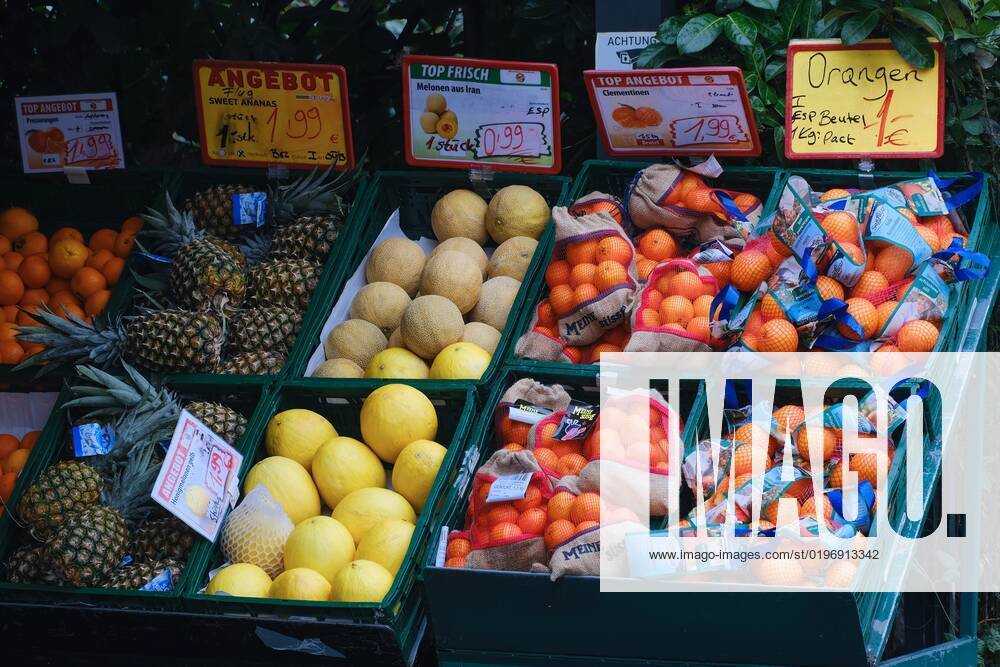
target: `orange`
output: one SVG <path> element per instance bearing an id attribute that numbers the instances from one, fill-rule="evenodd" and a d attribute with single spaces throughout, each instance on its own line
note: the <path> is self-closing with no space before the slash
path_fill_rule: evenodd
<path id="1" fill-rule="evenodd" d="M 671 191 L 666 200 L 666 204 L 674 204 L 685 200 L 686 196 L 693 190 L 705 187 L 704 181 L 694 173 L 684 172 L 680 179 L 675 182 Z"/>
<path id="2" fill-rule="evenodd" d="M 537 485 L 529 484 L 525 492 L 525 497 L 513 502 L 515 509 L 519 512 L 523 513 L 533 508 L 540 507 L 543 503 L 543 499 L 542 494 Z"/>
<path id="3" fill-rule="evenodd" d="M 693 301 L 703 294 L 703 285 L 701 280 L 695 273 L 688 271 L 681 271 L 672 276 L 669 280 L 667 289 L 665 294 L 670 295 L 674 295 L 683 297 L 690 301 Z"/>
<path id="4" fill-rule="evenodd" d="M 489 539 L 490 542 L 504 542 L 521 536 L 522 532 L 515 521 L 513 522 L 502 522 L 494 525 L 490 530 Z"/>
<path id="5" fill-rule="evenodd" d="M 111 292 L 105 289 L 91 294 L 86 300 L 84 304 L 84 310 L 87 315 L 93 316 L 97 316 L 105 309 L 110 298 Z"/>
<path id="6" fill-rule="evenodd" d="M 536 429 L 535 438 L 535 443 L 536 447 L 547 448 L 551 449 L 556 441 L 551 437 L 558 430 L 558 425 L 555 421 L 551 421 L 542 424 Z"/>
<path id="7" fill-rule="evenodd" d="M 10 453 L 3 462 L 3 468 L 6 473 L 19 473 L 25 465 L 30 454 L 30 450 L 22 449 L 17 449 Z"/>
<path id="8" fill-rule="evenodd" d="M 753 446 L 750 444 L 740 444 L 733 450 L 731 467 L 738 479 L 742 475 L 752 476 L 753 457 Z M 763 463 L 765 469 L 771 466 L 764 456 Z M 741 485 L 737 479 L 736 489 Z"/>
<path id="9" fill-rule="evenodd" d="M 876 307 L 876 311 L 878 322 L 876 332 L 880 332 L 884 330 L 897 306 L 899 301 L 891 300 L 881 303 Z"/>
<path id="10" fill-rule="evenodd" d="M 772 294 L 767 293 L 761 301 L 761 307 L 760 311 L 764 321 L 775 319 L 787 319 L 784 310 Z"/>
<path id="11" fill-rule="evenodd" d="M 658 311 L 656 309 L 646 308 L 641 310 L 637 318 L 637 322 L 636 326 L 640 328 L 655 328 L 660 326 L 660 319 Z"/>
<path id="12" fill-rule="evenodd" d="M 733 198 L 735 205 L 741 212 L 745 214 L 761 205 L 759 198 L 749 193 L 738 193 Z"/>
<path id="13" fill-rule="evenodd" d="M 30 255 L 41 253 L 46 253 L 48 249 L 48 240 L 45 235 L 38 231 L 34 231 L 26 234 L 16 240 L 13 245 L 14 249 L 21 254 L 26 257 Z"/>
<path id="14" fill-rule="evenodd" d="M 764 510 L 763 515 L 765 519 L 773 524 L 777 524 L 778 513 L 780 504 L 777 498 L 775 501 L 769 504 Z M 762 562 L 774 564 L 785 564 L 789 563 L 798 568 L 799 576 L 801 578 L 801 567 L 796 560 L 787 561 L 781 560 L 768 560 Z M 797 511 L 799 506 L 798 499 L 792 498 L 796 503 Z M 799 510 L 796 515 L 801 516 L 801 512 Z M 771 584 L 776 582 L 767 582 Z"/>
<path id="15" fill-rule="evenodd" d="M 829 236 L 836 241 L 857 244 L 859 237 L 859 226 L 856 217 L 852 214 L 846 211 L 836 211 L 827 215 L 820 221 L 820 225 Z"/>
<path id="16" fill-rule="evenodd" d="M 111 259 L 115 257 L 113 253 L 107 250 L 102 249 L 90 255 L 85 264 L 85 265 L 99 270 Z"/>
<path id="17" fill-rule="evenodd" d="M 877 270 L 884 274 L 890 284 L 902 280 L 912 265 L 913 258 L 910 252 L 903 248 L 896 246 L 890 246 L 879 251 L 875 261 L 875 266 Z"/>
<path id="18" fill-rule="evenodd" d="M 693 305 L 685 296 L 670 296 L 663 300 L 659 310 L 661 324 L 667 324 L 675 323 L 685 327 L 694 315 L 694 310 Z"/>
<path id="19" fill-rule="evenodd" d="M 582 348 L 574 346 L 567 346 L 563 348 L 563 353 L 569 360 L 571 364 L 578 364 L 582 363 L 583 355 Z"/>
<path id="20" fill-rule="evenodd" d="M 580 454 L 572 453 L 564 456 L 560 457 L 557 472 L 562 476 L 579 475 L 582 470 L 587 463 L 587 459 Z"/>
<path id="21" fill-rule="evenodd" d="M 539 305 L 537 309 L 537 324 L 544 327 L 553 328 L 558 324 L 552 306 L 548 299 L 544 299 Z"/>
<path id="22" fill-rule="evenodd" d="M 844 189 L 838 188 L 833 188 L 826 191 L 819 197 L 819 201 L 826 201 L 850 196 L 850 192 Z"/>
<path id="23" fill-rule="evenodd" d="M 906 217 L 909 222 L 914 225 L 918 225 L 919 223 L 918 217 L 916 215 L 913 211 L 906 207 L 897 207 L 897 211 L 905 217 Z"/>
<path id="24" fill-rule="evenodd" d="M 57 314 L 64 317 L 67 310 L 73 312 L 82 311 L 81 305 L 74 295 L 68 291 L 62 291 L 51 295 L 48 304 L 49 308 Z"/>
<path id="25" fill-rule="evenodd" d="M 582 444 L 577 440 L 573 441 L 551 440 L 549 444 L 551 450 L 557 457 L 561 458 L 570 454 L 582 454 Z"/>
<path id="26" fill-rule="evenodd" d="M 508 417 L 505 417 L 500 420 L 498 428 L 504 441 L 511 442 L 515 442 L 522 445 L 526 445 L 531 425 L 523 422 L 512 420 Z"/>
<path id="27" fill-rule="evenodd" d="M 0 271 L 0 304 L 5 306 L 17 304 L 24 295 L 24 285 L 18 274 L 11 270 Z"/>
<path id="28" fill-rule="evenodd" d="M 765 254 L 755 250 L 743 250 L 734 257 L 731 268 L 731 281 L 734 286 L 741 291 L 750 291 L 756 289 L 761 283 L 769 277 L 773 269 L 772 265 Z"/>
<path id="29" fill-rule="evenodd" d="M 26 209 L 19 207 L 13 207 L 5 210 L 0 214 L 0 233 L 8 239 L 13 241 L 30 232 L 37 231 L 38 227 L 38 219 Z"/>
<path id="30" fill-rule="evenodd" d="M 41 433 L 40 431 L 37 430 L 26 433 L 21 439 L 20 444 L 20 448 L 28 449 L 32 449 Z"/>
<path id="31" fill-rule="evenodd" d="M 765 253 L 766 257 L 773 267 L 777 268 L 784 261 L 785 257 L 780 254 L 773 245 L 766 246 Z"/>
<path id="32" fill-rule="evenodd" d="M 666 296 L 669 292 L 670 281 L 679 271 L 679 269 L 673 268 L 674 269 L 664 270 L 660 272 L 655 282 L 655 288 Z"/>
<path id="33" fill-rule="evenodd" d="M 546 529 L 544 533 L 544 539 L 547 550 L 552 550 L 561 544 L 572 538 L 576 533 L 576 526 L 570 521 L 564 519 L 560 519 L 552 522 Z"/>
<path id="34" fill-rule="evenodd" d="M 838 242 L 843 253 L 845 255 L 849 258 L 853 264 L 858 265 L 863 264 L 865 259 L 864 254 L 860 247 L 854 243 L 844 242 Z"/>
<path id="35" fill-rule="evenodd" d="M 546 327 L 538 326 L 533 327 L 533 331 L 554 338 L 558 338 L 554 330 Z"/>
<path id="36" fill-rule="evenodd" d="M 15 337 L 20 333 L 17 328 L 17 325 L 13 322 L 4 322 L 0 324 L 0 341 L 15 341 Z"/>
<path id="37" fill-rule="evenodd" d="M 585 521 L 600 522 L 600 494 L 592 492 L 584 492 L 575 498 L 572 505 L 570 513 L 570 519 L 573 523 L 578 524 Z"/>
<path id="38" fill-rule="evenodd" d="M 114 229 L 104 228 L 94 232 L 89 241 L 89 248 L 95 252 L 104 249 L 113 252 L 115 243 L 117 239 L 118 234 Z"/>
<path id="39" fill-rule="evenodd" d="M 677 256 L 678 247 L 676 242 L 670 233 L 665 230 L 659 229 L 655 229 L 647 232 L 640 237 L 639 242 L 639 251 L 647 258 L 656 262 L 662 261 Z"/>
<path id="40" fill-rule="evenodd" d="M 632 259 L 633 251 L 629 242 L 620 236 L 615 235 L 603 238 L 598 243 L 596 251 L 596 264 L 608 261 L 616 262 L 622 266 L 627 267 Z"/>
<path id="41" fill-rule="evenodd" d="M 684 207 L 694 211 L 709 213 L 723 213 L 724 209 L 719 202 L 712 189 L 708 187 L 699 187 L 688 192 L 684 198 Z"/>
<path id="42" fill-rule="evenodd" d="M 574 290 L 574 299 L 575 307 L 578 308 L 587 302 L 595 298 L 599 295 L 598 288 L 590 284 L 583 284 Z"/>
<path id="43" fill-rule="evenodd" d="M 490 508 L 487 512 L 487 519 L 488 525 L 496 525 L 505 522 L 511 522 L 516 523 L 519 513 L 510 503 L 495 503 L 486 506 Z"/>
<path id="44" fill-rule="evenodd" d="M 77 229 L 70 227 L 63 227 L 54 232 L 49 239 L 50 246 L 64 239 L 71 239 L 83 244 L 84 240 L 83 234 Z"/>
<path id="45" fill-rule="evenodd" d="M 122 222 L 121 229 L 124 232 L 137 233 L 143 228 L 144 224 L 143 218 L 139 216 L 131 216 Z"/>
<path id="46" fill-rule="evenodd" d="M 17 325 L 24 326 L 39 326 L 43 323 L 34 317 L 33 316 L 38 314 L 38 306 L 30 306 L 21 308 L 15 321 Z"/>
<path id="47" fill-rule="evenodd" d="M 20 253 L 13 251 L 3 254 L 3 259 L 5 268 L 16 272 L 24 258 Z"/>
<path id="48" fill-rule="evenodd" d="M 863 332 L 860 336 L 844 323 L 838 323 L 837 327 L 842 336 L 851 340 L 864 340 L 873 336 L 878 325 L 878 316 L 875 306 L 865 298 L 849 298 L 847 302 L 847 313 L 853 317 L 861 327 Z"/>
<path id="49" fill-rule="evenodd" d="M 940 239 L 934 231 L 922 225 L 917 224 L 915 227 L 918 233 L 927 244 L 931 248 L 932 252 L 937 252 L 940 248 Z"/>
<path id="50" fill-rule="evenodd" d="M 933 216 L 927 219 L 925 223 L 926 227 L 935 233 L 939 239 L 938 246 L 941 249 L 945 248 L 951 241 L 954 231 L 954 227 L 950 219 L 947 216 L 941 215 L 939 216 Z"/>
<path id="51" fill-rule="evenodd" d="M 2 461 L 21 446 L 18 440 L 15 436 L 8 434 L 0 435 L 0 461 Z"/>
<path id="52" fill-rule="evenodd" d="M 697 317 L 701 317 L 710 318 L 711 315 L 710 310 L 713 299 L 713 297 L 709 295 L 701 295 L 693 301 L 693 305 L 694 315 Z"/>
<path id="53" fill-rule="evenodd" d="M 877 295 L 889 286 L 889 281 L 883 273 L 877 271 L 865 271 L 850 292 L 851 297 L 859 297 L 873 300 L 872 297 Z"/>
<path id="54" fill-rule="evenodd" d="M 757 333 L 764 322 L 764 319 L 760 309 L 756 309 L 749 315 L 745 325 L 745 331 L 752 333 Z"/>
<path id="55" fill-rule="evenodd" d="M 839 434 L 837 430 L 830 428 L 822 428 L 822 453 L 823 461 L 829 461 L 835 452 L 837 447 Z M 805 462 L 811 462 L 807 427 L 804 427 L 797 432 L 795 437 L 797 449 L 800 456 Z"/>
<path id="56" fill-rule="evenodd" d="M 47 292 L 43 289 L 39 289 L 35 288 L 26 290 L 18 305 L 25 307 L 42 305 L 48 302 L 49 296 Z"/>
<path id="57" fill-rule="evenodd" d="M 57 277 L 52 277 L 45 287 L 46 292 L 50 295 L 52 295 L 61 291 L 70 291 L 70 284 L 68 280 Z"/>
<path id="58" fill-rule="evenodd" d="M 770 248 L 773 252 L 782 257 L 788 257 L 794 253 L 785 243 L 781 241 L 773 231 L 769 231 L 767 236 L 770 242 Z"/>
<path id="59" fill-rule="evenodd" d="M 517 443 L 506 443 L 502 448 L 503 450 L 512 451 L 522 451 L 526 449 L 525 447 Z"/>
<path id="60" fill-rule="evenodd" d="M 937 342 L 939 335 L 938 329 L 927 320 L 917 319 L 908 322 L 901 327 L 896 335 L 898 348 L 903 352 L 929 352 L 933 350 Z"/>
<path id="61" fill-rule="evenodd" d="M 573 311 L 575 306 L 575 299 L 573 289 L 565 284 L 560 284 L 552 288 L 548 297 L 554 312 L 559 317 L 564 317 Z"/>
<path id="62" fill-rule="evenodd" d="M 464 568 L 466 561 L 466 557 L 446 558 L 445 565 L 446 568 Z"/>
<path id="63" fill-rule="evenodd" d="M 118 257 L 124 258 L 130 254 L 134 247 L 136 233 L 123 231 L 117 236 L 113 249 L 114 254 Z"/>
<path id="64" fill-rule="evenodd" d="M 12 250 L 12 244 L 9 239 L 3 236 L 0 236 L 0 256 L 1 256 Z"/>
<path id="65" fill-rule="evenodd" d="M 549 500 L 547 509 L 549 521 L 567 520 L 569 519 L 572 506 L 575 499 L 574 495 L 565 491 L 560 491 L 552 496 Z"/>
<path id="66" fill-rule="evenodd" d="M 9 322 L 14 322 L 16 319 L 19 312 L 18 306 L 14 305 L 9 306 L 0 306 L 2 308 L 3 316 L 2 321 Z"/>
<path id="67" fill-rule="evenodd" d="M 569 244 L 566 249 L 566 258 L 570 264 L 590 263 L 596 264 L 596 256 L 598 243 L 597 240 L 592 239 Z"/>
<path id="68" fill-rule="evenodd" d="M 816 518 L 817 514 L 816 509 L 816 496 L 811 496 L 800 505 L 800 517 L 807 518 Z M 825 496 L 819 496 L 822 498 L 823 512 L 823 520 L 829 522 L 832 517 L 833 511 L 833 507 L 829 499 Z"/>
<path id="69" fill-rule="evenodd" d="M 804 409 L 800 406 L 794 405 L 787 405 L 779 408 L 773 412 L 773 419 L 777 425 L 777 432 L 783 441 L 785 434 L 793 431 L 804 421 L 805 417 Z"/>
<path id="70" fill-rule="evenodd" d="M 765 322 L 760 329 L 756 350 L 762 352 L 793 352 L 797 350 L 799 342 L 798 332 L 792 323 L 783 319 L 776 319 Z"/>
<path id="71" fill-rule="evenodd" d="M 540 507 L 525 510 L 518 519 L 517 524 L 522 533 L 527 534 L 540 535 L 544 533 L 547 521 L 547 515 L 546 510 Z"/>
<path id="72" fill-rule="evenodd" d="M 51 274 L 48 263 L 45 257 L 40 255 L 28 256 L 21 264 L 18 270 L 18 273 L 26 287 L 33 289 L 44 287 L 50 278 Z"/>
<path id="73" fill-rule="evenodd" d="M 585 521 L 577 524 L 576 527 L 577 534 L 581 533 L 585 531 L 600 526 L 599 522 L 593 521 Z"/>
<path id="74" fill-rule="evenodd" d="M 27 357 L 40 353 L 46 349 L 44 345 L 40 344 L 29 343 L 23 345 L 25 352 Z"/>
<path id="75" fill-rule="evenodd" d="M 467 556 L 471 550 L 471 543 L 469 539 L 462 537 L 457 537 L 448 541 L 447 545 L 446 554 L 447 558 L 457 558 Z"/>
<path id="76" fill-rule="evenodd" d="M 875 262 L 877 258 L 877 251 L 873 244 L 866 244 L 865 246 L 866 258 L 864 268 L 866 270 L 875 270 Z"/>
<path id="77" fill-rule="evenodd" d="M 18 472 L 4 472 L 0 477 L 0 500 L 4 503 L 8 502 L 12 496 L 18 475 Z M 4 507 L 0 506 L 0 515 L 2 515 Z"/>
<path id="78" fill-rule="evenodd" d="M 600 355 L 605 352 L 611 353 L 616 352 L 623 352 L 622 347 L 612 343 L 602 343 L 595 345 L 591 348 L 590 359 L 590 363 L 595 364 L 600 363 Z"/>
<path id="79" fill-rule="evenodd" d="M 833 298 L 840 300 L 845 299 L 845 294 L 843 286 L 835 279 L 831 277 L 823 275 L 818 277 L 816 282 L 816 286 L 820 296 L 823 301 Z"/>
<path id="80" fill-rule="evenodd" d="M 609 343 L 620 346 L 624 346 L 627 341 L 629 336 L 624 324 L 605 332 L 598 342 Z"/>
<path id="81" fill-rule="evenodd" d="M 557 468 L 559 462 L 559 458 L 551 449 L 545 448 L 535 448 L 534 454 L 539 466 L 546 470 L 554 472 Z"/>
<path id="82" fill-rule="evenodd" d="M 897 285 L 896 298 L 901 301 L 905 296 L 910 287 L 913 283 L 915 279 L 913 278 L 908 278 Z"/>
<path id="83" fill-rule="evenodd" d="M 571 267 L 567 261 L 563 260 L 555 260 L 550 263 L 545 272 L 545 279 L 548 286 L 552 288 L 558 285 L 569 283 Z"/>
<path id="84" fill-rule="evenodd" d="M 52 273 L 59 278 L 69 279 L 86 264 L 89 252 L 86 246 L 73 239 L 63 239 L 52 245 L 49 251 L 49 262 Z"/>
<path id="85" fill-rule="evenodd" d="M 720 290 L 730 283 L 731 267 L 732 261 L 727 260 L 725 261 L 706 263 L 702 265 L 705 268 L 715 277 Z"/>
<path id="86" fill-rule="evenodd" d="M 106 289 L 107 285 L 107 281 L 102 273 L 96 269 L 89 267 L 83 267 L 74 274 L 71 280 L 71 288 L 74 294 L 82 300 L 101 290 Z"/>
<path id="87" fill-rule="evenodd" d="M 688 334 L 706 343 L 710 342 L 711 336 L 710 326 L 708 318 L 701 316 L 694 316 L 688 323 L 686 329 Z"/>
<path id="88" fill-rule="evenodd" d="M 572 266 L 568 281 L 571 287 L 575 289 L 584 284 L 592 284 L 594 281 L 594 276 L 597 268 L 594 264 L 588 263 L 583 263 Z"/>
<path id="89" fill-rule="evenodd" d="M 636 271 L 637 269 L 637 274 L 640 280 L 647 280 L 655 267 L 657 263 L 653 260 L 647 259 L 637 260 Z"/>
<path id="90" fill-rule="evenodd" d="M 614 287 L 628 282 L 628 275 L 624 267 L 618 262 L 611 260 L 607 260 L 600 263 L 596 268 L 594 278 L 594 283 L 598 292 L 602 293 Z"/>

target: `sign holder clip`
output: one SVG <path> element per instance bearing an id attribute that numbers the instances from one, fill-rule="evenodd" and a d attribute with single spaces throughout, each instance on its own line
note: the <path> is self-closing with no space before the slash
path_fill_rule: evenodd
<path id="1" fill-rule="evenodd" d="M 868 158 L 864 158 L 859 160 L 857 164 L 858 170 L 858 181 L 861 188 L 866 190 L 875 189 L 875 184 L 873 172 L 875 168 L 874 160 Z"/>

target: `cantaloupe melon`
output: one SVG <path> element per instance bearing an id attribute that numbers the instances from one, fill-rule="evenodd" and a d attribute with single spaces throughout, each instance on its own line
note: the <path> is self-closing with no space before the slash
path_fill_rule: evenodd
<path id="1" fill-rule="evenodd" d="M 386 348 L 388 343 L 384 334 L 380 328 L 365 320 L 359 319 L 350 319 L 339 324 L 328 334 L 324 344 L 325 355 L 327 359 L 346 359 L 351 361 L 361 368 L 366 368 L 374 356 Z"/>
<path id="2" fill-rule="evenodd" d="M 425 295 L 414 299 L 403 315 L 401 326 L 402 337 L 407 348 L 424 359 L 433 359 L 444 347 L 460 340 L 464 332 L 464 321 L 458 307 L 446 298 L 436 295 Z"/>
<path id="3" fill-rule="evenodd" d="M 469 238 L 482 245 L 489 241 L 485 220 L 487 205 L 484 199 L 470 190 L 460 189 L 448 193 L 437 201 L 431 212 L 431 222 L 436 238 L 440 241 L 455 237 Z"/>
<path id="4" fill-rule="evenodd" d="M 498 276 L 487 281 L 483 284 L 480 294 L 480 300 L 470 314 L 470 320 L 487 324 L 499 331 L 503 331 L 510 311 L 521 284 L 519 281 L 507 276 Z"/>
<path id="5" fill-rule="evenodd" d="M 388 339 L 388 347 L 404 347 L 404 345 L 402 337 L 401 328 L 397 327 L 390 335 Z"/>
<path id="6" fill-rule="evenodd" d="M 516 236 L 505 241 L 496 249 L 490 259 L 487 270 L 487 274 L 490 279 L 499 276 L 508 276 L 522 282 L 538 245 L 537 240 L 523 236 Z"/>
<path id="7" fill-rule="evenodd" d="M 385 240 L 373 249 L 367 261 L 365 274 L 367 283 L 389 282 L 397 285 L 404 289 L 411 298 L 416 294 L 426 257 L 420 245 L 410 239 L 399 237 L 393 237 Z"/>
<path id="8" fill-rule="evenodd" d="M 357 364 L 349 359 L 343 358 L 327 359 L 313 371 L 312 377 L 335 378 L 359 378 L 364 376 L 364 370 Z"/>
<path id="9" fill-rule="evenodd" d="M 467 322 L 464 331 L 461 341 L 473 343 L 481 347 L 491 355 L 494 354 L 501 337 L 501 333 L 491 326 L 480 322 Z"/>
<path id="10" fill-rule="evenodd" d="M 510 185 L 499 190 L 491 199 L 486 213 L 485 224 L 490 237 L 498 244 L 516 236 L 525 236 L 535 239 L 539 238 L 547 225 L 550 217 L 549 206 L 543 197 L 532 188 L 522 185 Z"/>
<path id="11" fill-rule="evenodd" d="M 481 270 L 474 261 L 465 254 L 457 251 L 445 251 L 434 255 L 427 262 L 422 273 L 420 283 L 420 294 L 425 295 L 437 295 L 445 297 L 457 306 L 462 314 L 469 312 L 478 302 L 483 280 Z"/>
<path id="12" fill-rule="evenodd" d="M 482 272 L 484 280 L 489 262 L 489 258 L 481 246 L 476 242 L 470 239 L 462 237 L 453 237 L 438 244 L 430 253 L 430 258 L 444 251 L 457 251 L 466 254 L 470 259 L 474 260 Z"/>
<path id="13" fill-rule="evenodd" d="M 375 356 L 365 371 L 365 377 L 369 378 L 394 379 L 426 379 L 429 374 L 429 368 L 426 362 L 411 351 L 401 347 L 389 347 Z"/>
<path id="14" fill-rule="evenodd" d="M 359 290 L 353 299 L 350 309 L 350 317 L 368 321 L 380 328 L 386 336 L 399 326 L 402 315 L 411 301 L 410 297 L 402 287 L 392 283 L 383 281 L 368 284 Z"/>

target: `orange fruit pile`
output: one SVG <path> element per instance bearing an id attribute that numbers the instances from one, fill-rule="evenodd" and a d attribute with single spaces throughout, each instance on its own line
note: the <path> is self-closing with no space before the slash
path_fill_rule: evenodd
<path id="1" fill-rule="evenodd" d="M 0 517 L 4 513 L 7 503 L 12 495 L 17 478 L 23 469 L 40 434 L 40 431 L 31 431 L 19 439 L 11 434 L 0 434 Z"/>

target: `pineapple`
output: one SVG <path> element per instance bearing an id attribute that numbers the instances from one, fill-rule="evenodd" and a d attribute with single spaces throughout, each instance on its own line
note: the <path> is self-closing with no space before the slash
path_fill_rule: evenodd
<path id="1" fill-rule="evenodd" d="M 134 542 L 131 552 L 137 559 L 152 561 L 163 559 L 182 561 L 186 559 L 194 545 L 196 533 L 175 517 L 170 517 L 147 521 L 134 532 Z"/>
<path id="2" fill-rule="evenodd" d="M 301 311 L 285 306 L 266 307 L 245 309 L 237 313 L 230 322 L 229 344 L 231 352 L 242 353 L 266 350 L 276 352 L 287 353 L 291 350 L 302 322 L 303 315 Z"/>
<path id="3" fill-rule="evenodd" d="M 270 247 L 271 256 L 278 259 L 310 259 L 321 262 L 325 260 L 337 238 L 344 223 L 340 216 L 332 214 L 302 216 L 292 224 L 278 228 L 274 231 Z"/>
<path id="4" fill-rule="evenodd" d="M 110 573 L 104 584 L 106 588 L 130 590 L 139 590 L 166 570 L 170 570 L 174 582 L 184 568 L 184 563 L 174 559 L 164 559 L 162 560 L 152 560 L 129 565 L 116 569 Z"/>
<path id="5" fill-rule="evenodd" d="M 291 307 L 304 312 L 317 285 L 322 271 L 321 265 L 311 260 L 291 259 L 265 261 L 252 267 L 249 272 L 249 299 L 251 304 L 258 307 L 280 305 Z"/>
<path id="6" fill-rule="evenodd" d="M 235 445 L 243 435 L 247 424 L 247 419 L 241 414 L 223 404 L 211 402 L 191 402 L 184 406 L 188 411 L 231 445 Z"/>
<path id="7" fill-rule="evenodd" d="M 19 341 L 46 345 L 46 349 L 25 359 L 18 368 L 48 361 L 40 373 L 50 372 L 66 364 L 87 361 L 103 368 L 109 368 L 117 364 L 123 356 L 137 365 L 155 372 L 209 372 L 218 365 L 224 340 L 223 324 L 219 317 L 207 312 L 171 309 L 128 317 L 126 323 L 116 322 L 98 328 L 72 315 L 65 319 L 43 307 L 33 316 L 45 325 L 20 327 Z"/>
<path id="8" fill-rule="evenodd" d="M 258 352 L 242 353 L 231 356 L 217 369 L 219 373 L 231 375 L 275 375 L 280 372 L 287 358 L 285 354 L 277 352 L 259 351 Z"/>
<path id="9" fill-rule="evenodd" d="M 33 534 L 38 538 L 44 539 L 54 531 L 72 515 L 76 515 L 97 504 L 104 482 L 97 470 L 92 466 L 74 461 L 62 461 L 46 469 L 25 493 L 18 505 L 18 513 L 21 519 L 28 524 Z"/>
<path id="10" fill-rule="evenodd" d="M 242 229 L 234 224 L 233 215 L 233 195 L 254 192 L 254 188 L 244 185 L 220 185 L 197 192 L 184 202 L 185 213 L 191 216 L 196 227 L 200 230 L 223 239 L 237 239 L 243 234 Z"/>
<path id="11" fill-rule="evenodd" d="M 27 544 L 16 549 L 8 559 L 6 575 L 7 582 L 18 584 L 40 584 L 57 585 L 61 582 L 54 574 L 51 567 L 44 557 L 44 545 Z"/>

